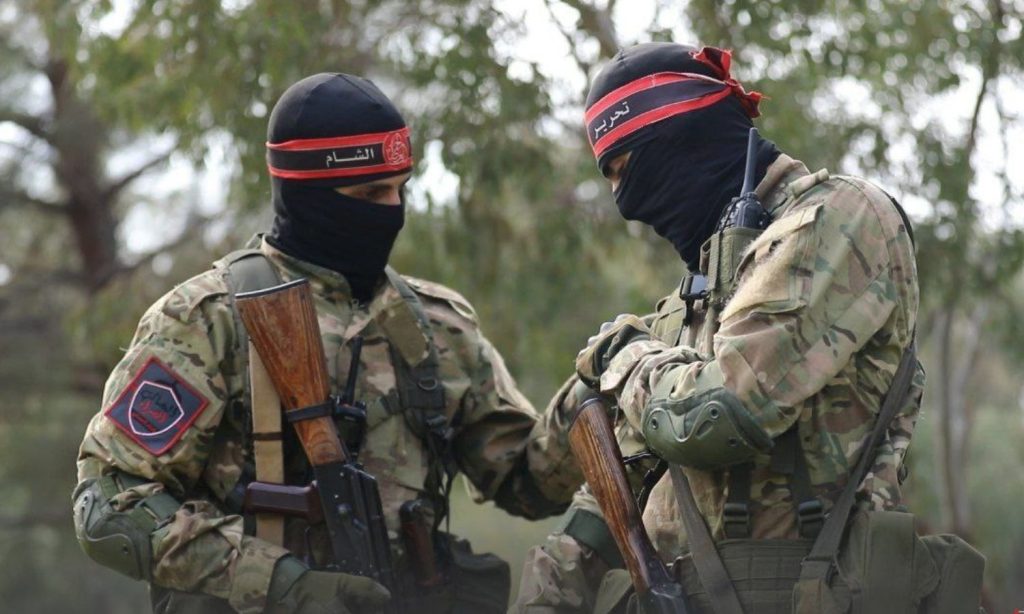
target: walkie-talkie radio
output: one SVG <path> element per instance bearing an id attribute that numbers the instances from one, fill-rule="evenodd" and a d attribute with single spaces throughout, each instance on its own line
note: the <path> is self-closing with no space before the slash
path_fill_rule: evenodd
<path id="1" fill-rule="evenodd" d="M 749 132 L 746 156 L 744 179 L 740 195 L 732 200 L 726 208 L 716 228 L 716 232 L 736 227 L 762 230 L 768 226 L 772 220 L 771 216 L 758 199 L 754 191 L 754 184 L 756 168 L 756 159 L 755 150 L 758 139 L 758 130 L 752 127 Z"/>
<path id="2" fill-rule="evenodd" d="M 701 249 L 701 268 L 707 275 L 706 291 L 712 310 L 716 312 L 723 307 L 735 289 L 737 270 L 744 255 L 750 245 L 772 221 L 771 215 L 759 201 L 754 191 L 757 159 L 756 148 L 759 139 L 757 129 L 752 127 L 749 132 L 744 177 L 741 193 L 726 206 L 713 234 Z"/>

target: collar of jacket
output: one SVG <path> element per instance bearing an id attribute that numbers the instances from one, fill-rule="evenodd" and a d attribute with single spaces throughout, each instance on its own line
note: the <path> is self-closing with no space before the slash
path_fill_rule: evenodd
<path id="1" fill-rule="evenodd" d="M 321 297 L 333 305 L 344 307 L 343 311 L 348 311 L 350 320 L 346 326 L 344 337 L 349 339 L 359 334 L 372 322 L 379 326 L 393 347 L 412 365 L 418 364 L 429 355 L 429 332 L 422 329 L 412 308 L 385 274 L 371 301 L 360 309 L 354 308 L 351 289 L 344 275 L 329 269 L 293 257 L 272 246 L 264 239 L 260 245 L 260 249 L 280 271 L 285 282 L 304 277 L 310 282 L 314 295 Z"/>
<path id="2" fill-rule="evenodd" d="M 773 212 L 783 204 L 792 195 L 789 188 L 791 184 L 804 177 L 812 175 L 802 162 L 782 153 L 777 158 L 768 168 L 762 180 L 755 189 L 755 193 L 763 205 L 769 212 Z"/>

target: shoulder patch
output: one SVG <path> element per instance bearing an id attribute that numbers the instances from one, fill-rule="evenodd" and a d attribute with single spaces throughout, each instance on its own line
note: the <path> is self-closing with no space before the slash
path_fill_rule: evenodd
<path id="1" fill-rule="evenodd" d="M 444 300 L 460 315 L 470 320 L 474 323 L 478 321 L 476 312 L 468 300 L 459 293 L 447 287 L 440 284 L 408 276 L 402 276 L 416 292 L 423 295 Z"/>
<path id="2" fill-rule="evenodd" d="M 153 455 L 161 455 L 176 444 L 210 402 L 164 363 L 153 356 L 142 366 L 131 381 L 104 414 L 109 419 L 132 440 Z"/>

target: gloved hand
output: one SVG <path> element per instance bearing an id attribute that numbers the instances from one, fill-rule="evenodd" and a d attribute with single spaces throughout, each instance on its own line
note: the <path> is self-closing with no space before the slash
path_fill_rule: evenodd
<path id="1" fill-rule="evenodd" d="M 621 314 L 612 322 L 606 322 L 602 325 L 598 334 L 589 338 L 586 347 L 578 353 L 576 360 L 576 369 L 581 382 L 596 390 L 600 390 L 599 380 L 616 354 L 628 345 L 635 342 L 650 339 L 649 329 L 639 317 L 631 314 Z"/>
<path id="2" fill-rule="evenodd" d="M 276 563 L 268 592 L 265 612 L 269 614 L 329 614 L 350 613 L 350 607 L 372 611 L 374 607 L 387 603 L 391 597 L 390 593 L 385 587 L 368 577 L 332 572 L 313 571 L 295 557 L 286 556 Z"/>

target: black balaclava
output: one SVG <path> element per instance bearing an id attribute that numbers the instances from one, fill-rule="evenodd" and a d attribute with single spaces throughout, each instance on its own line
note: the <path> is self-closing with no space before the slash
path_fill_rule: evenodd
<path id="1" fill-rule="evenodd" d="M 620 51 L 595 79 L 587 99 L 586 123 L 588 137 L 602 172 L 607 172 L 607 164 L 622 153 L 631 152 L 614 196 L 622 217 L 650 224 L 659 235 L 670 241 L 692 272 L 698 270 L 700 245 L 711 236 L 726 204 L 739 194 L 743 182 L 747 137 L 761 97 L 758 92 L 747 92 L 729 74 L 730 52 L 708 47 L 700 49 L 675 43 L 646 43 Z M 756 148 L 756 184 L 779 154 L 773 142 L 761 138 Z"/>
<path id="2" fill-rule="evenodd" d="M 275 218 L 267 240 L 278 249 L 297 258 L 344 274 L 357 301 L 368 302 L 381 278 L 394 242 L 404 223 L 404 205 L 384 205 L 339 194 L 334 188 L 361 184 L 409 172 L 413 166 L 407 127 L 398 110 L 371 81 L 350 75 L 320 73 L 297 82 L 284 93 L 272 111 L 268 128 L 267 159 L 272 181 L 272 195 Z"/>

